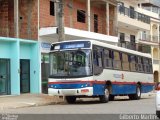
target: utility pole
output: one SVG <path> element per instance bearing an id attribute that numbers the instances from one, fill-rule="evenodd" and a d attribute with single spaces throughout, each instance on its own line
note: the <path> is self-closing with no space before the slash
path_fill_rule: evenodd
<path id="1" fill-rule="evenodd" d="M 57 29 L 58 35 L 58 41 L 61 42 L 59 41 L 64 41 L 65 40 L 64 29 L 64 0 L 60 0 L 56 1 L 57 5 L 56 9 L 57 15 L 57 25 L 58 31 Z"/>
<path id="2" fill-rule="evenodd" d="M 19 4 L 18 0 L 14 0 L 14 36 L 17 38 L 19 38 L 19 10 L 18 7 L 19 9 Z"/>

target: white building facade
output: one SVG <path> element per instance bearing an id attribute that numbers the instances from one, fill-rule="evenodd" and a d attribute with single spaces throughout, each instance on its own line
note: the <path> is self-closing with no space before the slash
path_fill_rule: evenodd
<path id="1" fill-rule="evenodd" d="M 153 69 L 155 83 L 160 81 L 160 75 L 159 77 L 160 71 L 160 51 L 159 47 L 160 39 L 160 19 L 159 14 L 160 9 L 159 6 L 155 5 L 155 3 L 151 1 L 147 0 L 127 1 L 129 0 L 119 0 L 118 3 L 118 32 L 119 42 L 119 46 L 126 47 L 126 48 L 136 50 L 142 52 L 149 53 L 152 55 L 153 61 Z"/>

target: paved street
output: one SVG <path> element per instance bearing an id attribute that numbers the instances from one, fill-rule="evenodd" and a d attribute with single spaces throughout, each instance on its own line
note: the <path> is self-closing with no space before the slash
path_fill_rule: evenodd
<path id="1" fill-rule="evenodd" d="M 111 101 L 108 103 L 99 103 L 97 99 L 83 99 L 83 102 L 82 99 L 78 100 L 78 102 L 74 104 L 67 104 L 51 105 L 34 107 L 20 108 L 4 110 L 1 110 L 1 112 L 14 113 L 19 114 L 135 114 L 155 114 L 155 95 L 153 94 L 146 94 L 142 96 L 142 99 L 138 100 L 128 100 L 128 97 L 116 97 L 116 99 L 115 101 Z"/>

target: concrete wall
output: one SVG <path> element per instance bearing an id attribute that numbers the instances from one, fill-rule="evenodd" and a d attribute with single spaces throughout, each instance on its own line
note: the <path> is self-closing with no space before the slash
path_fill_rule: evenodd
<path id="1" fill-rule="evenodd" d="M 138 31 L 134 31 L 130 29 L 120 28 L 118 30 L 119 33 L 125 33 L 125 41 L 131 42 L 130 41 L 130 35 L 135 35 L 136 38 L 138 37 Z M 137 40 L 138 39 L 136 39 L 136 40 Z"/>
<path id="2" fill-rule="evenodd" d="M 40 93 L 41 91 L 40 73 L 40 53 L 39 46 L 38 42 L 33 41 L 29 40 L 25 40 L 13 38 L 10 38 L 0 37 L 0 58 L 10 59 L 10 72 L 11 90 L 11 94 L 14 95 L 19 95 L 20 93 L 20 59 L 29 59 L 30 61 L 30 83 L 31 83 L 30 87 L 31 93 Z"/>
<path id="3" fill-rule="evenodd" d="M 10 59 L 10 71 L 11 75 L 10 73 L 11 90 L 11 94 L 20 94 L 20 79 L 18 69 L 19 71 L 19 59 L 18 61 L 19 55 L 19 49 L 18 51 L 19 45 L 17 41 L 10 41 L 8 38 L 8 40 L 5 38 L 0 38 L 0 58 Z"/>
<path id="4" fill-rule="evenodd" d="M 37 40 L 38 36 L 38 4 L 37 0 L 19 0 L 19 27 L 20 36 L 19 37 L 23 39 L 28 39 Z"/>
<path id="5" fill-rule="evenodd" d="M 8 15 L 8 11 L 9 5 L 8 0 L 3 0 L 5 1 L 1 1 L 0 6 L 0 35 L 3 36 L 8 36 L 9 34 L 8 24 L 9 26 L 8 21 L 9 16 Z"/>
<path id="6" fill-rule="evenodd" d="M 18 0 L 19 4 L 19 20 L 18 18 L 19 24 L 19 38 L 37 40 L 38 38 L 38 29 L 44 27 L 51 27 L 56 26 L 56 16 L 51 16 L 50 13 L 50 0 L 39 0 L 39 12 L 38 9 L 38 0 Z M 64 20 L 65 26 L 82 30 L 88 30 L 87 2 L 86 0 L 65 0 L 64 9 Z M 14 29 L 14 0 L 1 0 L 0 5 L 0 36 L 9 37 L 14 37 L 15 32 Z M 107 21 L 106 10 L 106 6 L 105 2 L 100 2 L 102 3 L 98 4 L 91 2 L 91 31 L 94 32 L 94 14 L 98 14 L 98 33 L 105 34 L 107 34 L 107 29 L 108 29 L 106 25 Z M 110 4 L 109 9 L 109 15 L 110 17 L 109 22 L 110 28 L 109 26 L 110 31 L 110 35 L 115 35 L 115 30 L 114 24 L 116 23 L 115 20 L 115 14 L 116 10 L 114 9 L 115 7 Z M 86 21 L 85 23 L 77 22 L 77 12 L 78 8 L 80 10 L 84 10 L 86 13 Z M 71 8 L 67 5 L 72 4 L 72 8 Z M 39 13 L 39 19 L 40 21 L 38 21 L 38 11 Z M 38 27 L 38 22 L 39 22 L 39 26 Z"/>
<path id="7" fill-rule="evenodd" d="M 65 27 L 69 27 L 82 30 L 88 30 L 87 13 L 87 1 L 85 0 L 65 0 L 64 9 L 64 19 Z M 107 32 L 106 23 L 107 19 L 106 14 L 106 5 L 105 3 L 96 5 L 91 3 L 91 31 L 94 32 L 94 14 L 97 14 L 98 16 L 98 33 L 106 34 Z M 50 0 L 40 0 L 40 28 L 45 27 L 51 27 L 56 26 L 56 16 L 51 16 L 50 13 Z M 112 26 L 114 26 L 115 16 L 115 11 L 114 6 L 111 6 L 110 4 L 109 10 L 110 8 L 109 14 L 110 12 L 110 22 L 109 20 L 110 28 L 110 35 L 113 35 L 113 32 L 115 28 Z M 77 22 L 77 10 L 84 10 L 86 14 L 86 19 L 85 23 Z M 72 8 L 68 7 L 69 4 L 73 5 L 72 6 Z"/>
<path id="8" fill-rule="evenodd" d="M 20 38 L 27 39 L 37 40 L 38 36 L 38 4 L 37 0 L 18 0 L 19 2 L 19 32 Z M 14 0 L 1 0 L 0 3 L 0 36 L 9 37 L 14 37 L 15 32 L 14 29 Z"/>
<path id="9" fill-rule="evenodd" d="M 39 75 L 40 73 L 40 65 L 36 63 L 39 63 L 40 62 L 40 58 L 39 55 L 40 51 L 37 50 L 39 50 L 39 46 L 35 43 L 33 44 L 29 43 L 25 43 L 25 41 L 21 42 L 20 43 L 20 59 L 29 59 L 30 61 L 30 87 L 31 93 L 38 93 L 40 91 L 41 87 L 42 86 L 39 86 L 41 82 L 40 81 Z"/>
<path id="10" fill-rule="evenodd" d="M 51 16 L 50 13 L 50 0 L 40 0 L 40 27 L 43 27 L 56 26 L 55 20 L 55 16 Z"/>
<path id="11" fill-rule="evenodd" d="M 12 44 L 10 48 L 9 47 L 12 58 L 11 56 L 11 73 L 10 71 L 11 75 L 11 94 L 13 95 L 18 94 L 19 96 L 20 92 L 20 69 L 19 54 L 19 41 L 17 41 L 13 43 Z"/>

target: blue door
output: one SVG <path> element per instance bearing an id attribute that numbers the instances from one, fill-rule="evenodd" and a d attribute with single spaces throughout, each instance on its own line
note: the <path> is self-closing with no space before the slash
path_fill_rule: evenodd
<path id="1" fill-rule="evenodd" d="M 8 59 L 0 59 L 0 95 L 5 95 L 10 94 L 10 60 Z"/>
<path id="2" fill-rule="evenodd" d="M 20 71 L 21 69 L 20 76 L 20 92 L 23 93 L 29 93 L 30 91 L 30 60 L 26 60 L 22 59 L 20 61 Z"/>

